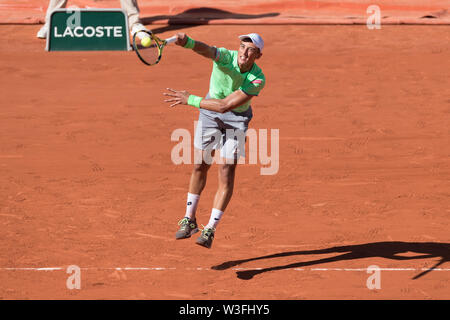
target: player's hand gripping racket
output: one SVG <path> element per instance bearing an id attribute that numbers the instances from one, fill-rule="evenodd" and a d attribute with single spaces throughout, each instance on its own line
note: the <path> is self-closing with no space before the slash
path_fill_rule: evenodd
<path id="1" fill-rule="evenodd" d="M 133 46 L 134 50 L 141 61 L 145 64 L 151 66 L 157 64 L 161 60 L 163 48 L 168 44 L 175 42 L 177 38 L 176 36 L 163 40 L 160 39 L 151 32 L 146 30 L 136 32 L 133 36 Z"/>

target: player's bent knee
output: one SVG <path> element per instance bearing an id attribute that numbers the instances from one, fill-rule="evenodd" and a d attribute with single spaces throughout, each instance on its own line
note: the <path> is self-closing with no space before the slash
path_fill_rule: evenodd
<path id="1" fill-rule="evenodd" d="M 203 162 L 199 164 L 194 164 L 194 166 L 193 171 L 199 173 L 204 173 L 208 171 L 211 165 L 204 162 Z"/>
<path id="2" fill-rule="evenodd" d="M 222 164 L 219 166 L 219 170 L 221 177 L 226 178 L 234 177 L 235 172 L 236 168 L 236 164 Z"/>

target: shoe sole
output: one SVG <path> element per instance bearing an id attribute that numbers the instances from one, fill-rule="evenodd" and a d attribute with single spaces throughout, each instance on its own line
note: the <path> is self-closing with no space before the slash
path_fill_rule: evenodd
<path id="1" fill-rule="evenodd" d="M 199 230 L 200 229 L 196 228 L 192 230 L 190 234 L 189 234 L 184 237 L 181 237 L 177 238 L 176 236 L 176 240 L 186 239 L 190 238 L 193 234 L 197 233 Z"/>
<path id="2" fill-rule="evenodd" d="M 208 246 L 206 243 L 207 242 L 200 242 L 196 241 L 195 243 L 200 246 L 210 249 L 212 245 L 212 244 Z"/>

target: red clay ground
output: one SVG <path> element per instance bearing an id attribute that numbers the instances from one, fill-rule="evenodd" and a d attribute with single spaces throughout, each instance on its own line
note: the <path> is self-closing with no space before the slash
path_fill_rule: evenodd
<path id="1" fill-rule="evenodd" d="M 212 250 L 194 245 L 194 240 L 174 241 L 178 221 L 183 215 L 191 165 L 174 165 L 169 157 L 174 144 L 169 137 L 176 128 L 192 129 L 198 112 L 190 107 L 168 108 L 163 102 L 163 88 L 185 89 L 199 95 L 207 92 L 211 63 L 180 47 L 167 48 L 162 63 L 150 69 L 139 63 L 133 52 L 106 52 L 45 53 L 45 43 L 34 38 L 39 26 L 0 26 L 0 122 L 0 297 L 4 299 L 136 299 L 448 299 L 450 279 L 449 249 L 450 183 L 450 88 L 450 27 L 393 26 L 371 31 L 362 26 L 206 26 L 182 29 L 193 37 L 212 44 L 232 48 L 237 46 L 237 35 L 255 30 L 263 35 L 267 46 L 259 63 L 267 76 L 267 86 L 254 102 L 253 129 L 280 129 L 280 169 L 277 175 L 260 176 L 260 165 L 244 165 L 238 168 L 236 191 L 221 223 Z M 199 223 L 207 224 L 218 170 L 213 166 L 199 209 Z M 304 254 L 296 251 L 333 248 L 346 245 L 352 254 L 328 263 L 312 261 L 346 253 Z M 65 267 L 74 264 L 82 268 L 82 290 L 67 290 Z M 210 269 L 227 261 L 295 251 L 287 256 L 252 261 L 220 271 Z M 381 273 L 381 290 L 368 290 L 366 268 L 372 264 L 387 269 Z M 249 281 L 237 278 L 236 269 L 272 268 L 291 264 L 297 267 L 261 273 Z M 414 280 L 413 277 L 442 260 L 440 268 Z M 163 269 L 118 271 L 118 267 L 142 267 Z M 21 270 L 21 268 L 60 267 L 54 271 Z M 420 258 L 405 260 L 395 259 L 393 255 Z"/>
<path id="2" fill-rule="evenodd" d="M 171 24 L 189 23 L 200 24 L 320 24 L 365 24 L 369 15 L 367 11 L 368 7 L 374 4 L 372 0 L 229 0 L 216 0 L 212 1 L 198 0 L 187 1 L 183 0 L 139 0 L 140 14 L 146 24 L 166 24 L 169 20 Z M 381 9 L 381 20 L 383 24 L 397 24 L 401 23 L 414 24 L 450 24 L 450 5 L 448 0 L 377 0 L 376 5 Z M 0 0 L 0 24 L 10 23 L 23 24 L 43 23 L 49 0 Z M 120 8 L 120 0 L 69 0 L 67 5 L 72 6 L 98 8 Z"/>

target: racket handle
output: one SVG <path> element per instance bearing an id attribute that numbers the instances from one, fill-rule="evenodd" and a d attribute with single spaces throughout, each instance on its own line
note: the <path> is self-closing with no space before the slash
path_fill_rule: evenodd
<path id="1" fill-rule="evenodd" d="M 177 40 L 177 36 L 172 36 L 174 37 L 171 37 L 165 40 L 166 42 L 166 44 L 170 44 L 176 41 Z"/>

